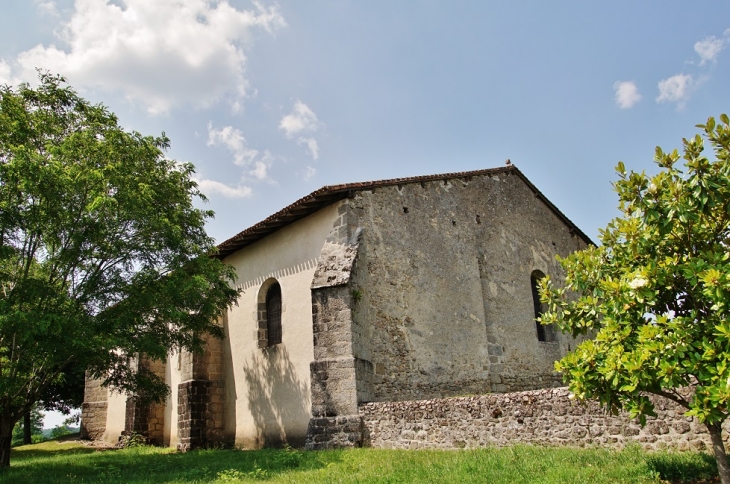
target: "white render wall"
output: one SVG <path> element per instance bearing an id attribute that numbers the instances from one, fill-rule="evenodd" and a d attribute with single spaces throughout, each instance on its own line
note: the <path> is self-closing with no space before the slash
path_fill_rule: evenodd
<path id="1" fill-rule="evenodd" d="M 224 343 L 223 370 L 225 381 L 225 421 L 224 430 L 227 440 L 234 441 L 238 447 L 254 448 L 286 442 L 294 446 L 303 445 L 311 412 L 310 383 L 310 364 L 313 360 L 313 339 L 311 286 L 318 259 L 326 238 L 337 220 L 339 203 L 334 203 L 227 257 L 224 261 L 234 266 L 238 275 L 237 286 L 243 289 L 236 306 L 231 309 L 223 322 L 227 337 Z M 282 344 L 264 349 L 258 347 L 258 330 L 257 310 L 262 290 L 269 286 L 273 278 L 281 285 L 282 299 Z"/>
<path id="2" fill-rule="evenodd" d="M 119 441 L 121 434 L 125 427 L 126 405 L 127 395 L 107 388 L 108 396 L 108 402 L 106 424 L 106 430 L 103 436 L 103 440 L 110 443 L 115 444 Z"/>
<path id="3" fill-rule="evenodd" d="M 170 387 L 170 393 L 167 397 L 164 414 L 164 424 L 163 445 L 172 447 L 176 447 L 178 442 L 178 385 L 182 382 L 181 367 L 181 356 L 179 352 L 172 352 L 168 357 L 165 374 L 165 383 Z"/>

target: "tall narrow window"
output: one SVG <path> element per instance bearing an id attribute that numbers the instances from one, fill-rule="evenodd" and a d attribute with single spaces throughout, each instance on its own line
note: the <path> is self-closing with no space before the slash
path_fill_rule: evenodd
<path id="1" fill-rule="evenodd" d="M 267 326 L 268 346 L 273 346 L 273 345 L 282 343 L 282 335 L 281 314 L 282 304 L 281 289 L 279 283 L 274 283 L 268 290 L 266 294 L 266 318 Z"/>
<path id="2" fill-rule="evenodd" d="M 538 283 L 545 276 L 540 270 L 534 270 L 531 275 L 531 287 L 533 300 L 534 314 L 538 340 L 544 342 L 552 340 L 550 332 L 547 327 L 541 324 L 539 320 L 540 316 L 544 313 L 546 309 L 545 305 L 541 303 L 538 288 Z"/>

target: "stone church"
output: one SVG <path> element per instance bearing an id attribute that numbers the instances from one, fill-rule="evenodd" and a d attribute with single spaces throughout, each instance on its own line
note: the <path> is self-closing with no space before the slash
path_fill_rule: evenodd
<path id="1" fill-rule="evenodd" d="M 158 444 L 186 449 L 221 444 L 252 448 L 286 443 L 311 448 L 360 444 L 362 426 L 357 408 L 369 402 L 405 401 L 548 388 L 561 383 L 552 364 L 575 345 L 575 340 L 535 321 L 541 310 L 535 282 L 544 275 L 560 279 L 561 269 L 555 258 L 584 248 L 592 242 L 513 165 L 484 170 L 328 186 L 324 186 L 219 245 L 219 257 L 236 268 L 241 294 L 237 304 L 220 318 L 226 339 L 209 341 L 205 354 L 171 354 L 165 364 L 140 358 L 138 363 L 164 377 L 172 392 L 165 403 L 143 406 L 135 398 L 109 391 L 96 381 L 88 381 L 82 412 L 82 432 L 86 437 L 116 442 L 124 432 L 139 432 Z"/>

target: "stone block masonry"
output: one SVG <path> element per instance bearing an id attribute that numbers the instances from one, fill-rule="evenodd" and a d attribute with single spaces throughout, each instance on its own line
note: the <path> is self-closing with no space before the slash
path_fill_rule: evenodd
<path id="1" fill-rule="evenodd" d="M 81 428 L 80 426 L 81 438 L 95 440 L 101 439 L 106 429 L 106 425 L 108 402 L 108 392 L 106 388 L 101 386 L 102 380 L 93 379 L 89 378 L 87 373 L 84 394 L 84 401 L 82 405 Z"/>
<path id="2" fill-rule="evenodd" d="M 209 336 L 206 339 L 206 346 L 204 354 L 195 354 L 184 351 L 182 361 L 183 368 L 182 377 L 189 378 L 178 385 L 178 413 L 177 417 L 178 429 L 178 450 L 185 451 L 219 445 L 226 444 L 223 434 L 224 411 L 223 398 L 224 391 L 222 375 L 222 341 Z"/>
<path id="3" fill-rule="evenodd" d="M 108 404 L 106 400 L 101 402 L 83 402 L 81 412 L 81 421 L 80 436 L 82 439 L 97 440 L 101 440 L 106 429 L 107 408 Z"/>
<path id="4" fill-rule="evenodd" d="M 186 451 L 192 449 L 203 448 L 221 443 L 210 432 L 212 426 L 215 430 L 215 418 L 218 408 L 212 408 L 215 404 L 211 403 L 212 396 L 217 394 L 218 386 L 216 382 L 199 380 L 190 380 L 179 385 L 178 390 L 178 450 Z"/>
<path id="5" fill-rule="evenodd" d="M 653 398 L 658 418 L 647 417 L 647 425 L 642 428 L 636 419 L 629 418 L 628 414 L 610 415 L 595 402 L 580 403 L 570 398 L 570 393 L 565 387 L 512 393 L 413 401 L 367 403 L 359 406 L 359 414 L 363 422 L 363 446 L 409 449 L 426 448 L 448 449 L 514 445 L 519 443 L 554 446 L 602 447 L 621 448 L 634 441 L 646 449 L 703 450 L 711 448 L 711 442 L 704 426 L 694 419 L 683 415 L 685 410 L 674 403 L 659 397 Z"/>
<path id="6" fill-rule="evenodd" d="M 362 417 L 356 415 L 349 416 L 329 417 L 315 417 L 310 420 L 307 432 L 307 441 L 305 447 L 308 450 L 322 450 L 340 448 L 362 447 L 363 441 L 364 430 Z"/>

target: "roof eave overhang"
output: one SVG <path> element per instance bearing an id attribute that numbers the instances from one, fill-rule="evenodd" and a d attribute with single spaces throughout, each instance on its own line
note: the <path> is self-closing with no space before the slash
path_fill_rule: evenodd
<path id="1" fill-rule="evenodd" d="M 590 245 L 595 245 L 591 239 L 584 233 L 538 190 L 515 165 L 503 167 L 473 171 L 390 179 L 375 181 L 325 186 L 298 200 L 260 222 L 248 228 L 218 245 L 218 252 L 215 257 L 222 259 L 241 249 L 258 241 L 282 228 L 308 216 L 331 204 L 351 196 L 356 192 L 383 187 L 414 183 L 488 175 L 496 175 L 502 173 L 515 173 L 550 210 L 565 223 L 573 235 L 578 236 Z"/>

